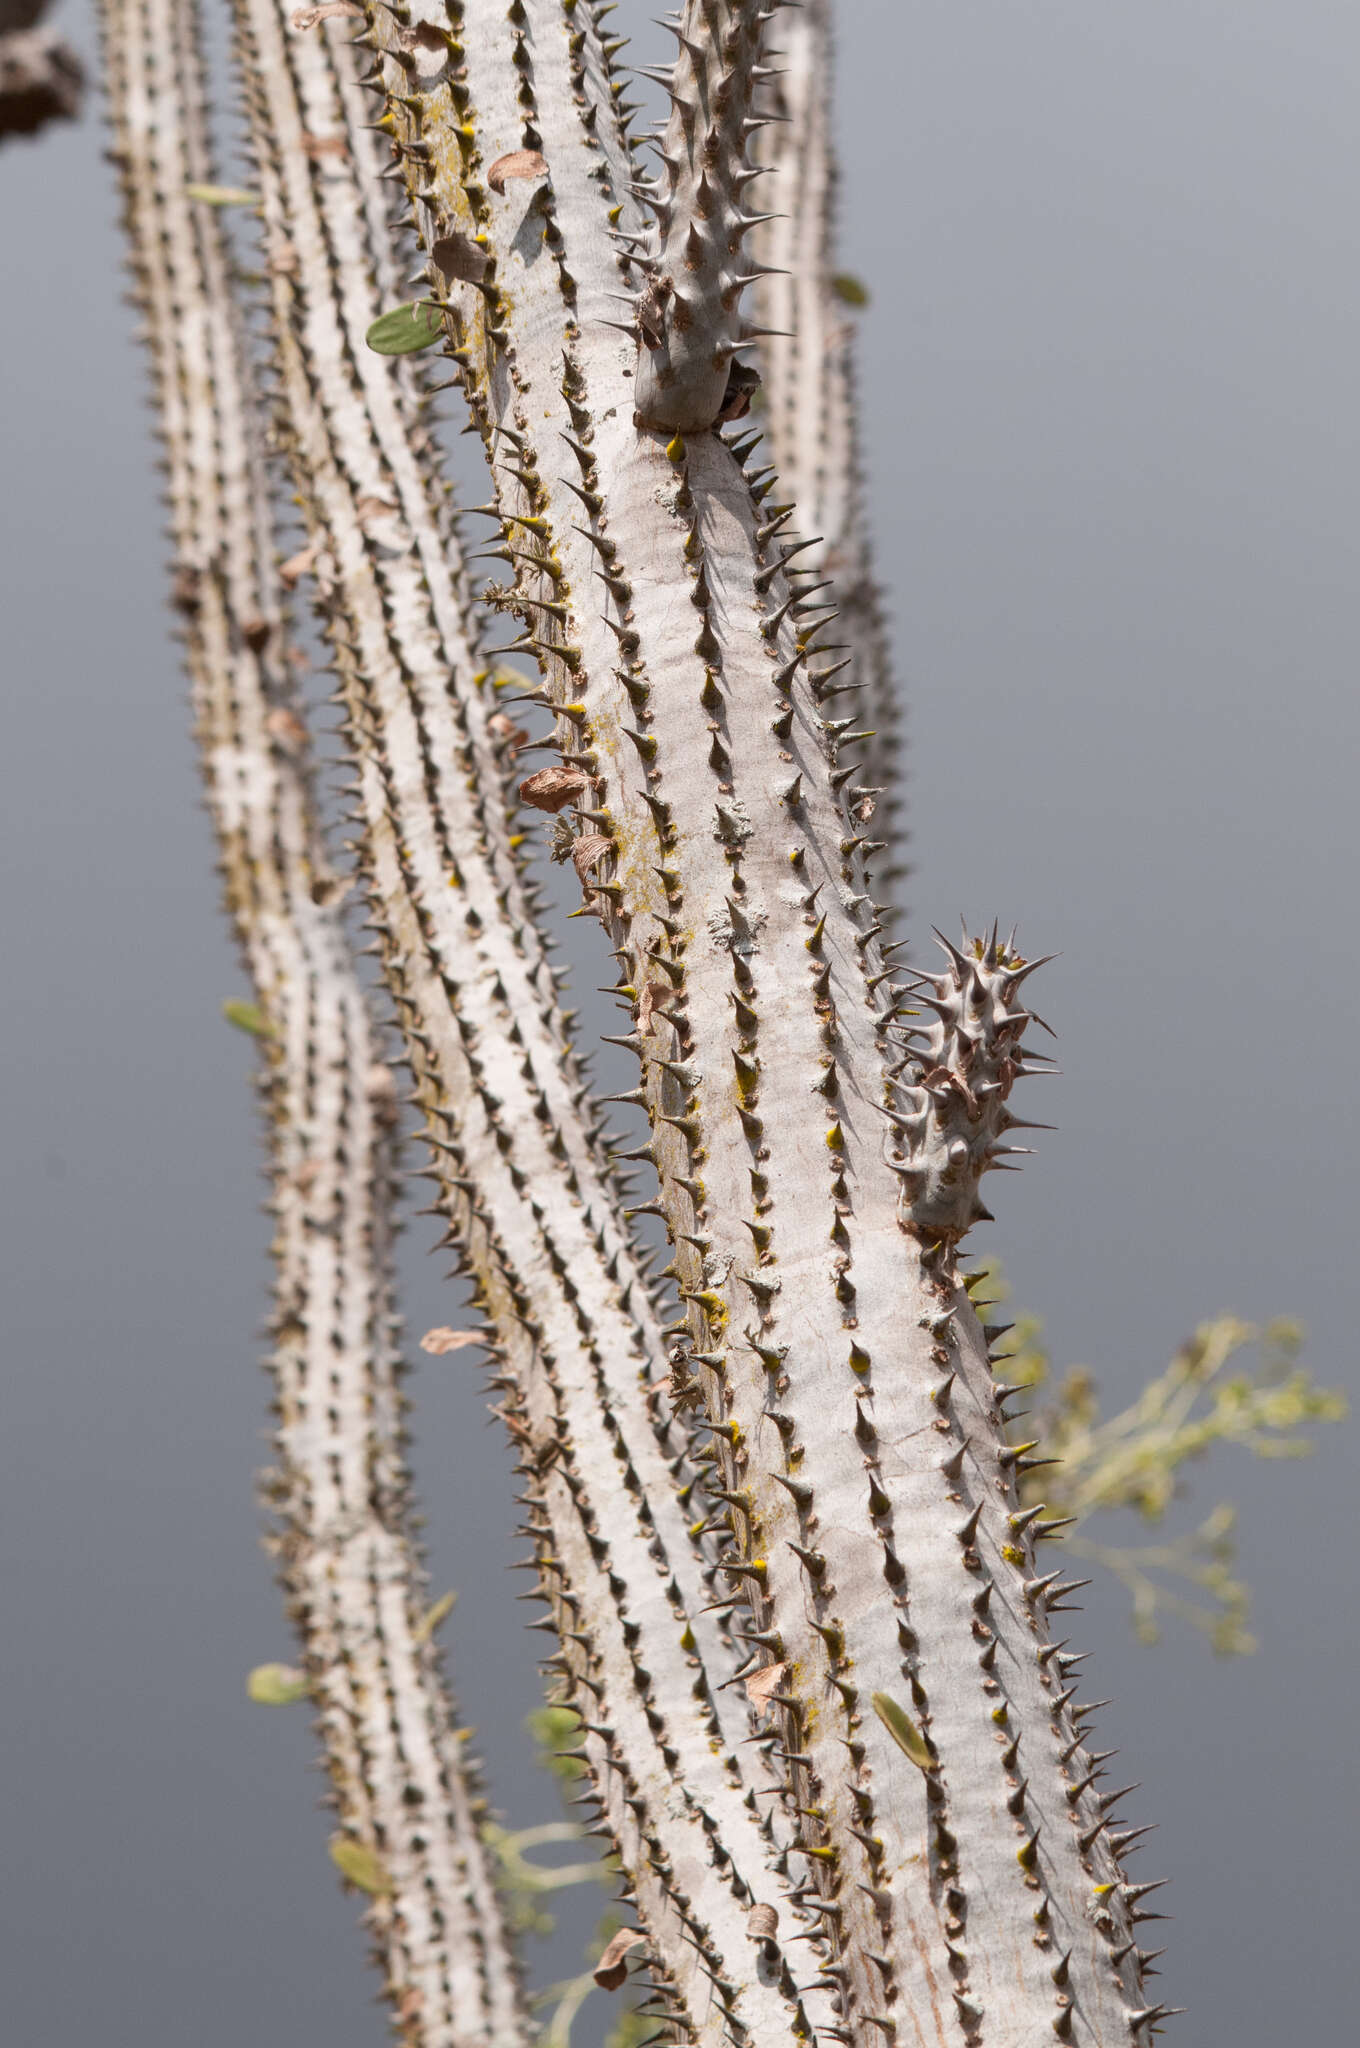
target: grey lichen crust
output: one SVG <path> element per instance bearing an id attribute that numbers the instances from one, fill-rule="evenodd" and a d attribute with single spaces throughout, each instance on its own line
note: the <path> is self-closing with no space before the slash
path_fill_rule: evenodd
<path id="1" fill-rule="evenodd" d="M 525 1531 L 559 1647 L 549 1661 L 584 1722 L 584 1757 L 649 1941 L 658 2009 L 690 2016 L 696 2039 L 788 2039 L 799 2001 L 788 1963 L 770 1966 L 750 1911 L 781 1899 L 789 1831 L 768 1814 L 776 1784 L 732 1674 L 726 1619 L 738 1596 L 715 1570 L 697 1473 L 713 1470 L 709 1451 L 694 1459 L 663 1398 L 666 1353 L 642 1268 L 625 1235 L 585 1085 L 570 1054 L 507 803 L 503 728 L 485 654 L 472 639 L 464 574 L 436 463 L 422 432 L 420 384 L 364 347 L 367 326 L 401 291 L 370 114 L 341 23 L 293 31 L 275 0 L 237 0 L 273 299 L 278 431 L 304 515 L 356 767 L 355 811 L 374 920 L 434 1150 L 433 1175 L 455 1255 L 474 1280 L 524 1488 Z M 426 34 L 402 27 L 399 72 L 414 84 L 447 77 L 448 28 Z M 509 188 L 532 198 L 532 179 Z"/>
<path id="2" fill-rule="evenodd" d="M 1069 1589 L 1039 1566 L 1043 1511 L 1022 1509 L 983 1337 L 954 1270 L 952 1232 L 925 1239 L 900 1219 L 911 1088 L 932 1088 L 908 995 L 884 958 L 847 751 L 854 721 L 826 716 L 837 659 L 834 603 L 791 562 L 785 530 L 795 514 L 717 433 L 649 433 L 634 426 L 636 350 L 614 338 L 618 294 L 646 281 L 628 251 L 646 241 L 608 44 L 585 0 L 515 0 L 511 7 L 416 0 L 407 20 L 372 12 L 400 160 L 427 249 L 455 233 L 477 240 L 488 261 L 474 288 L 445 281 L 453 357 L 489 450 L 518 602 L 570 764 L 596 778 L 589 884 L 640 1004 L 633 1044 L 685 1314 L 682 1332 L 720 1462 L 729 1544 L 722 1568 L 748 1595 L 753 1667 L 769 1668 L 785 1814 L 798 1834 L 778 1906 L 812 1964 L 793 2029 L 778 2009 L 685 2004 L 687 2028 L 736 2040 L 834 2039 L 1029 2048 L 1047 2039 L 1144 2045 L 1160 2013 L 1141 1990 L 1142 1888 L 1124 1883 L 1082 1707 L 1048 1627 Z M 448 69 L 422 80 L 402 62 L 403 35 L 445 35 Z M 496 180 L 496 164 L 531 151 L 547 166 L 535 182 Z"/>
<path id="3" fill-rule="evenodd" d="M 279 597 L 251 383 L 217 216 L 185 191 L 213 181 L 197 26 L 188 0 L 103 0 L 106 73 L 132 259 L 152 362 L 166 471 L 175 582 L 202 764 L 228 904 L 262 1014 L 275 1271 L 272 1325 L 276 1468 L 268 1483 L 276 1555 L 318 1716 L 336 1816 L 344 1838 L 370 1852 L 367 1921 L 402 2039 L 423 2048 L 512 2048 L 532 2034 L 481 1828 L 483 1811 L 475 1760 L 457 1726 L 427 1621 L 431 1591 L 412 1536 L 392 1287 L 393 1092 L 340 920 L 341 883 L 327 865 L 314 807 L 307 742 Z"/>

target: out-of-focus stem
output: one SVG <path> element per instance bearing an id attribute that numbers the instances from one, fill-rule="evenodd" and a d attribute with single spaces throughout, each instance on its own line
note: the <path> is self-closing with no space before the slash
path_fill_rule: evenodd
<path id="1" fill-rule="evenodd" d="M 107 73 L 132 259 L 149 342 L 166 468 L 174 573 L 201 758 L 229 908 L 263 1016 L 275 1264 L 273 1328 L 277 1466 L 266 1492 L 278 1520 L 272 1544 L 301 1641 L 343 1835 L 372 1852 L 368 1920 L 403 2038 L 417 2048 L 506 2048 L 531 2036 L 481 1825 L 477 1780 L 422 1620 L 430 1589 L 410 1531 L 390 1246 L 395 1140 L 392 1090 L 341 922 L 341 886 L 324 857 L 277 579 L 251 379 L 218 217 L 185 190 L 213 179 L 197 24 L 187 0 L 103 0 Z"/>

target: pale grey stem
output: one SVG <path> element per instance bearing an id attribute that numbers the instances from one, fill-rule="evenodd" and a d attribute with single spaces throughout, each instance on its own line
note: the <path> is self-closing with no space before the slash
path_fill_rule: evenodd
<path id="1" fill-rule="evenodd" d="M 968 1065 L 940 1074 L 907 1033 L 880 947 L 857 821 L 845 805 L 844 726 L 822 716 L 835 607 L 784 563 L 781 533 L 796 508 L 767 513 L 768 474 L 749 475 L 716 433 L 653 435 L 634 426 L 635 347 L 616 338 L 619 291 L 640 281 L 629 251 L 644 232 L 606 46 L 585 0 L 516 0 L 508 18 L 489 0 L 413 0 L 409 27 L 374 9 L 409 188 L 427 247 L 477 236 L 488 259 L 472 287 L 444 273 L 465 389 L 484 430 L 532 647 L 563 723 L 567 758 L 598 778 L 589 875 L 634 985 L 663 976 L 675 993 L 635 1036 L 690 1339 L 732 1500 L 730 1574 L 746 1583 L 777 1678 L 788 1792 L 803 1827 L 787 1903 L 821 1919 L 817 1964 L 836 2016 L 811 2028 L 832 2038 L 1026 2048 L 1046 2038 L 1143 2043 L 1160 2010 L 1145 2006 L 1136 1931 L 1142 1891 L 1122 1881 L 1079 1705 L 1057 1682 L 1047 1621 L 1062 1589 L 1038 1571 L 980 1331 L 957 1279 L 934 1197 L 989 1163 L 952 1121 L 970 1087 Z M 1017 956 L 986 944 L 949 969 L 938 1004 L 980 1004 L 998 1033 L 985 1079 L 1006 1092 L 1024 1023 L 1004 1001 Z M 449 70 L 422 80 L 400 61 L 409 35 L 448 36 Z M 526 151 L 543 159 L 536 179 L 496 176 Z M 917 1218 L 902 1182 L 920 1166 L 927 1197 Z M 1002 1114 L 972 1092 L 980 1121 Z"/>
<path id="2" fill-rule="evenodd" d="M 875 884 L 895 904 L 906 871 L 899 702 L 882 592 L 876 576 L 862 462 L 857 365 L 856 281 L 838 273 L 835 250 L 839 180 L 832 119 L 833 45 L 831 0 L 805 0 L 778 18 L 777 76 L 767 90 L 768 107 L 778 116 L 758 137 L 755 152 L 765 172 L 758 194 L 768 217 L 751 239 L 761 267 L 751 295 L 753 314 L 765 337 L 760 345 L 765 453 L 779 474 L 778 496 L 797 504 L 799 567 L 832 576 L 838 608 L 837 637 L 846 644 L 837 703 L 869 731 L 853 755 L 860 769 L 850 798 L 859 823 L 872 822 Z"/>
<path id="3" fill-rule="evenodd" d="M 779 1899 L 781 1846 L 768 1810 L 777 1791 L 739 1692 L 719 1687 L 735 1666 L 719 1612 L 734 1604 L 686 1523 L 684 1437 L 667 1416 L 654 1378 L 665 1352 L 641 1268 L 614 1213 L 614 1192 L 590 1127 L 585 1086 L 571 1059 L 506 810 L 504 746 L 485 654 L 472 638 L 466 584 L 433 459 L 416 457 L 418 388 L 363 342 L 375 314 L 412 288 L 399 282 L 378 176 L 382 161 L 341 22 L 292 31 L 275 0 L 238 0 L 237 16 L 274 298 L 279 427 L 311 537 L 314 565 L 356 758 L 356 818 L 384 964 L 405 1028 L 451 1238 L 490 1322 L 506 1421 L 521 1455 L 530 1540 L 564 1648 L 554 1660 L 586 1725 L 585 1755 L 649 1939 L 660 1999 L 699 2040 L 787 2038 L 798 1998 L 786 1968 L 769 1968 L 747 1922 L 752 1905 Z M 436 75 L 447 66 L 446 30 L 401 44 L 413 78 Z M 666 1002 L 623 982 L 626 999 Z M 594 793 L 581 789 L 576 804 L 588 817 Z"/>
<path id="4" fill-rule="evenodd" d="M 475 1765 L 458 1731 L 428 1626 L 429 1582 L 410 1533 L 391 1259 L 395 1100 L 340 919 L 341 883 L 328 867 L 314 806 L 308 747 L 276 579 L 251 380 L 219 218 L 185 189 L 213 181 L 197 23 L 187 0 L 103 0 L 107 76 L 133 263 L 152 361 L 166 469 L 175 580 L 201 758 L 229 907 L 263 1017 L 275 1263 L 272 1359 L 278 1462 L 265 1494 L 278 1519 L 273 1548 L 302 1647 L 343 1837 L 369 1850 L 367 1920 L 403 2039 L 416 2048 L 505 2048 L 532 2035 L 485 1844 Z"/>
<path id="5" fill-rule="evenodd" d="M 753 344 L 757 333 L 741 316 L 741 295 L 756 273 L 743 241 L 762 217 L 745 209 L 746 188 L 761 174 L 746 154 L 749 140 L 763 124 L 755 104 L 772 71 L 762 62 L 764 30 L 776 11 L 766 0 L 688 0 L 673 31 L 679 45 L 673 69 L 651 73 L 667 87 L 671 110 L 659 143 L 663 175 L 633 188 L 654 217 L 645 252 L 629 236 L 625 245 L 641 256 L 646 278 L 635 312 L 639 344 L 635 396 L 636 420 L 655 429 L 694 431 L 714 426 L 743 387 L 737 370 L 739 349 Z"/>

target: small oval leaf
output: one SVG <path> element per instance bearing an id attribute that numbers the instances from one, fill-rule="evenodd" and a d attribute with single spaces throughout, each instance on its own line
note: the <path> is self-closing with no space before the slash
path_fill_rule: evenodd
<path id="1" fill-rule="evenodd" d="M 297 1669 L 278 1663 L 270 1663 L 254 1667 L 247 1676 L 246 1686 L 248 1697 L 256 1703 L 272 1706 L 287 1705 L 308 1698 L 309 1688 L 305 1675 Z"/>
<path id="2" fill-rule="evenodd" d="M 258 207 L 260 203 L 260 193 L 248 189 L 205 183 L 189 183 L 184 186 L 185 195 L 196 202 L 219 207 Z"/>
<path id="3" fill-rule="evenodd" d="M 442 311 L 428 304 L 412 302 L 389 310 L 372 323 L 366 333 L 366 345 L 377 354 L 394 356 L 417 352 L 435 345 L 443 337 Z"/>
<path id="4" fill-rule="evenodd" d="M 835 297 L 845 304 L 857 307 L 863 307 L 869 305 L 870 295 L 868 289 L 860 279 L 849 273 L 841 273 L 833 276 L 830 281 L 830 287 Z"/>
<path id="5" fill-rule="evenodd" d="M 413 1640 L 419 1645 L 429 1640 L 437 1629 L 453 1610 L 457 1597 L 456 1591 L 450 1590 L 431 1604 L 413 1630 Z"/>
<path id="6" fill-rule="evenodd" d="M 901 1706 L 887 1694 L 877 1691 L 871 1696 L 874 1710 L 900 1748 L 916 1766 L 925 1772 L 934 1769 L 936 1760 L 924 1735 Z"/>
<path id="7" fill-rule="evenodd" d="M 392 1880 L 375 1851 L 370 1847 L 340 1835 L 331 1836 L 328 1847 L 331 1859 L 346 1880 L 373 1896 L 389 1895 L 394 1888 Z"/>
<path id="8" fill-rule="evenodd" d="M 258 1037 L 270 1035 L 271 1027 L 259 1006 L 246 1001 L 232 999 L 222 1003 L 222 1014 L 225 1020 L 239 1030 Z"/>

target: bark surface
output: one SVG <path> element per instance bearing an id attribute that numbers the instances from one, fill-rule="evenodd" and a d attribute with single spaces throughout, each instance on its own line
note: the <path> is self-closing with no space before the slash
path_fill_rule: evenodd
<path id="1" fill-rule="evenodd" d="M 341 921 L 342 884 L 327 862 L 314 802 L 308 744 L 277 579 L 251 372 L 218 216 L 185 188 L 213 183 L 197 22 L 185 0 L 104 0 L 103 27 L 114 138 L 136 284 L 150 350 L 165 467 L 174 577 L 201 761 L 227 902 L 260 1010 L 274 1238 L 273 1374 L 278 1466 L 265 1485 L 277 1532 L 271 1542 L 302 1647 L 343 1841 L 368 1853 L 355 1868 L 373 1896 L 366 1916 L 402 2038 L 422 2048 L 507 2048 L 532 2036 L 481 1826 L 478 1771 L 457 1724 L 427 1620 L 431 1590 L 410 1530 L 390 1238 L 394 1188 L 395 1094 Z"/>
<path id="2" fill-rule="evenodd" d="M 732 1545 L 723 1568 L 748 1591 L 761 1651 L 776 1666 L 786 1800 L 800 1827 L 783 1906 L 821 1929 L 811 1944 L 832 2016 L 796 2025 L 835 2038 L 1024 2048 L 1047 2037 L 1122 2044 L 1154 2023 L 1139 1983 L 1139 1889 L 1122 1881 L 1074 1695 L 1063 1687 L 1047 1622 L 1062 1589 L 1035 1561 L 1042 1517 L 1021 1512 L 983 1338 L 958 1277 L 933 1191 L 990 1163 L 1026 1019 L 1008 1000 L 1023 962 L 995 944 L 960 950 L 931 999 L 963 1023 L 959 1068 L 942 1067 L 883 962 L 844 722 L 824 715 L 838 653 L 834 606 L 788 559 L 785 529 L 795 517 L 718 433 L 654 434 L 634 425 L 637 354 L 631 336 L 615 339 L 619 299 L 646 282 L 630 252 L 645 233 L 607 45 L 585 0 L 516 0 L 511 8 L 417 0 L 406 20 L 371 14 L 416 219 L 431 258 L 456 235 L 486 257 L 475 282 L 441 273 L 465 388 L 486 437 L 526 632 L 561 720 L 565 760 L 599 778 L 589 872 L 633 987 L 664 980 L 673 995 L 635 1034 L 692 1356 L 730 1495 Z M 423 79 L 405 62 L 407 36 L 441 37 L 447 63 Z M 975 1010 L 987 1016 L 986 1103 L 971 1086 Z M 497 179 L 497 165 L 526 152 L 543 159 L 537 180 Z M 970 1101 L 987 1133 L 948 1127 Z"/>

